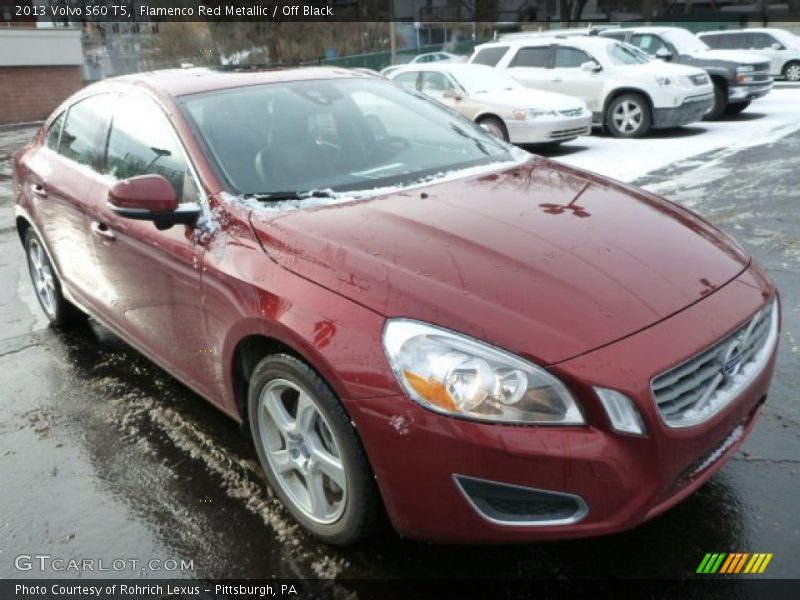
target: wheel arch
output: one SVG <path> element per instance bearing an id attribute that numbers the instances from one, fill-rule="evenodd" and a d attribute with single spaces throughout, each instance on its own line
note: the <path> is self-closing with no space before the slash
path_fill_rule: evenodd
<path id="1" fill-rule="evenodd" d="M 607 126 L 608 112 L 608 108 L 615 99 L 624 94 L 636 94 L 642 96 L 647 102 L 651 117 L 652 120 L 654 113 L 654 106 L 652 98 L 646 91 L 641 88 L 630 86 L 626 86 L 624 87 L 616 88 L 608 95 L 604 103 L 603 110 L 603 119 L 602 124 Z"/>
<path id="2" fill-rule="evenodd" d="M 795 64 L 800 65 L 800 59 L 798 58 L 793 58 L 786 60 L 782 66 L 780 72 L 781 76 L 785 76 L 785 73 L 789 66 Z"/>
<path id="3" fill-rule="evenodd" d="M 229 349 L 224 355 L 229 357 L 225 362 L 229 383 L 226 387 L 232 395 L 234 415 L 246 426 L 248 419 L 248 400 L 249 384 L 252 373 L 258 363 L 267 356 L 281 353 L 290 355 L 307 364 L 333 391 L 348 414 L 346 404 L 342 399 L 346 397 L 345 385 L 336 375 L 334 370 L 321 355 L 296 338 L 288 331 L 278 331 L 271 327 L 269 331 L 265 326 L 251 328 L 248 332 L 240 334 L 228 345 Z"/>
<path id="4" fill-rule="evenodd" d="M 21 242 L 24 243 L 27 232 L 32 226 L 29 220 L 19 214 L 15 219 L 16 228 Z"/>

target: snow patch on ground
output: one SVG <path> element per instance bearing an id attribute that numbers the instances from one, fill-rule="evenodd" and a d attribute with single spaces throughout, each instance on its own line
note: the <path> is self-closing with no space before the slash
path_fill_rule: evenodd
<path id="1" fill-rule="evenodd" d="M 695 176 L 706 183 L 727 173 L 721 166 L 726 158 L 746 148 L 771 143 L 800 128 L 800 88 L 777 88 L 765 97 L 754 101 L 741 115 L 711 122 L 701 121 L 676 130 L 656 131 L 641 139 L 619 139 L 604 135 L 579 138 L 571 144 L 586 149 L 556 159 L 561 162 L 631 183 L 654 171 L 674 166 L 686 170 L 696 169 Z M 661 186 L 655 186 L 650 190 L 661 192 Z M 695 158 L 713 153 L 711 158 Z M 681 185 L 686 186 L 686 178 L 681 177 Z M 663 185 L 669 188 L 669 181 Z"/>

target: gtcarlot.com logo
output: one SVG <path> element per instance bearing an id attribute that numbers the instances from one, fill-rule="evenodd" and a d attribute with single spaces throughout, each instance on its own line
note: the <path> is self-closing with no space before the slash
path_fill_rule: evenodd
<path id="1" fill-rule="evenodd" d="M 707 553 L 698 567 L 696 573 L 701 574 L 763 574 L 767 566 L 773 557 L 773 553 Z"/>

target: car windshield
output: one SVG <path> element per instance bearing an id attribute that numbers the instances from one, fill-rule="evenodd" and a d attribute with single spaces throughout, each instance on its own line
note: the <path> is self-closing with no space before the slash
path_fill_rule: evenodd
<path id="1" fill-rule="evenodd" d="M 709 46 L 703 41 L 687 30 L 681 29 L 663 31 L 661 35 L 674 46 L 679 53 L 688 53 L 708 50 Z"/>
<path id="2" fill-rule="evenodd" d="M 615 65 L 632 65 L 649 63 L 651 59 L 629 45 L 624 43 L 616 42 L 607 46 L 606 54 L 610 62 Z"/>
<path id="3" fill-rule="evenodd" d="M 773 30 L 769 32 L 782 44 L 788 48 L 800 48 L 800 37 L 797 36 L 788 31 L 782 30 Z"/>
<path id="4" fill-rule="evenodd" d="M 461 169 L 518 159 L 512 148 L 490 136 L 469 120 L 433 101 L 387 81 L 370 78 L 356 78 L 285 82 L 244 87 L 180 97 L 184 111 L 204 142 L 207 151 L 232 193 L 280 196 L 285 193 L 315 190 L 352 191 L 406 185 Z"/>
<path id="5" fill-rule="evenodd" d="M 464 89 L 469 94 L 477 94 L 495 91 L 500 91 L 518 89 L 524 87 L 520 83 L 501 72 L 491 68 L 483 68 L 477 67 L 474 69 L 468 69 L 458 70 L 451 73 L 456 80 Z"/>

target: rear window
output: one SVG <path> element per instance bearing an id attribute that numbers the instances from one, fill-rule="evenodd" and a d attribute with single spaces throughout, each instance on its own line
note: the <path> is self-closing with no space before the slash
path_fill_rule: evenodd
<path id="1" fill-rule="evenodd" d="M 511 66 L 514 67 L 532 67 L 545 68 L 547 67 L 550 54 L 550 46 L 542 47 L 529 47 L 521 48 L 516 55 Z"/>
<path id="2" fill-rule="evenodd" d="M 501 46 L 497 47 L 485 48 L 478 51 L 471 61 L 474 64 L 479 64 L 493 67 L 496 66 L 508 50 L 508 46 Z"/>

